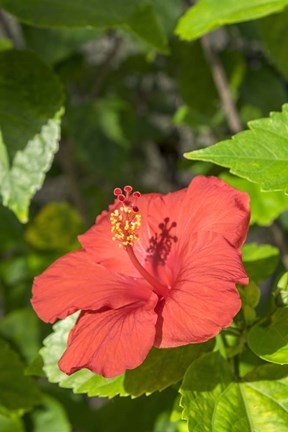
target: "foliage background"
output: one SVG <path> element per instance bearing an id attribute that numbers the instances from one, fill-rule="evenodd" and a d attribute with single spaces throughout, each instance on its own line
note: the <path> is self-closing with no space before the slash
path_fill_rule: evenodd
<path id="1" fill-rule="evenodd" d="M 178 0 L 105 0 L 68 1 L 62 0 L 52 5 L 44 0 L 0 0 L 0 191 L 2 203 L 0 207 L 0 432 L 136 431 L 142 432 L 207 431 L 218 432 L 236 430 L 270 432 L 272 423 L 277 425 L 277 431 L 288 431 L 287 376 L 288 351 L 287 268 L 288 199 L 287 195 L 288 173 L 288 112 L 287 103 L 288 57 L 288 0 L 200 0 L 195 4 Z M 93 223 L 97 214 L 111 202 L 113 187 L 131 184 L 143 192 L 155 191 L 166 192 L 184 187 L 197 174 L 216 175 L 250 194 L 252 215 L 248 244 L 243 251 L 243 258 L 252 283 L 245 289 L 238 287 L 244 304 L 235 324 L 238 337 L 220 337 L 206 346 L 195 346 L 162 354 L 154 353 L 142 369 L 111 382 L 83 374 L 67 382 L 56 368 L 58 351 L 63 349 L 69 322 L 60 325 L 46 341 L 39 355 L 43 339 L 52 332 L 50 327 L 40 322 L 30 306 L 32 279 L 58 257 L 78 247 L 77 236 Z M 141 397 L 112 397 L 121 394 Z M 268 119 L 272 111 L 279 112 Z"/>

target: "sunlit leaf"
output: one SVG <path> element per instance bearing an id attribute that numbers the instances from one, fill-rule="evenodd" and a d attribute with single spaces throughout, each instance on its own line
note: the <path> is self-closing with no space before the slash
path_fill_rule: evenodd
<path id="1" fill-rule="evenodd" d="M 238 382 L 234 381 L 229 364 L 216 352 L 207 355 L 195 361 L 188 370 L 184 378 L 180 391 L 182 395 L 181 402 L 183 409 L 183 415 L 188 421 L 189 430 L 195 432 L 231 432 L 268 432 L 274 431 L 286 432 L 288 419 L 288 401 L 287 397 L 288 383 L 288 368 L 274 365 L 267 365 L 261 366 L 248 374 Z"/>
<path id="2" fill-rule="evenodd" d="M 23 51 L 7 50 L 0 53 L 0 185 L 0 193 L 2 197 L 3 204 L 11 209 L 17 216 L 20 221 L 26 222 L 28 218 L 28 208 L 31 198 L 42 185 L 45 174 L 49 169 L 58 146 L 60 131 L 60 125 L 61 107 L 63 103 L 63 95 L 60 83 L 55 74 L 32 53 Z"/>
<path id="3" fill-rule="evenodd" d="M 276 112 L 271 113 L 270 118 L 266 118 L 252 121 L 248 124 L 250 129 L 239 133 L 230 140 L 226 140 L 218 143 L 207 148 L 184 154 L 187 159 L 207 161 L 229 168 L 232 173 L 249 180 L 260 185 L 262 190 L 267 191 L 283 191 L 288 193 L 288 137 L 287 133 L 288 111 L 288 105 L 284 105 L 282 113 Z"/>
<path id="4" fill-rule="evenodd" d="M 263 359 L 270 362 L 282 364 L 288 364 L 288 307 L 278 308 L 271 318 L 271 322 L 262 324 L 255 325 L 248 334 L 248 342 L 249 346 L 254 353 Z"/>
<path id="5" fill-rule="evenodd" d="M 283 274 L 278 282 L 277 287 L 275 294 L 275 296 L 276 304 L 280 306 L 288 305 L 288 272 L 287 272 Z"/>
<path id="6" fill-rule="evenodd" d="M 239 190 L 247 192 L 250 197 L 250 202 L 251 216 L 250 223 L 252 224 L 256 223 L 259 225 L 269 225 L 283 212 L 288 208 L 288 197 L 282 192 L 262 192 L 259 185 L 250 182 L 244 179 L 233 176 L 226 173 L 219 176 L 224 180 Z"/>
<path id="7" fill-rule="evenodd" d="M 185 375 L 179 391 L 182 396 L 180 403 L 183 408 L 183 418 L 187 420 L 189 431 L 198 432 L 213 432 L 213 415 L 218 399 L 232 381 L 232 374 L 228 364 L 220 355 L 219 352 L 212 352 L 194 362 L 187 371 Z"/>
<path id="8" fill-rule="evenodd" d="M 242 251 L 242 255 L 245 268 L 251 280 L 258 282 L 264 280 L 274 272 L 279 261 L 279 250 L 277 247 L 269 245 L 252 243 L 248 243 L 243 246 Z"/>
<path id="9" fill-rule="evenodd" d="M 204 34 L 224 25 L 229 24 L 257 19 L 279 11 L 283 10 L 288 3 L 288 0 L 221 0 L 221 7 L 219 7 L 219 3 L 214 0 L 199 0 L 196 5 L 190 8 L 179 21 L 176 29 L 176 33 L 181 39 L 190 40 L 198 38 Z"/>
<path id="10" fill-rule="evenodd" d="M 54 156 L 58 149 L 58 145 L 60 137 L 60 117 L 61 113 L 58 113 L 54 119 L 49 120 L 47 124 L 41 128 L 41 132 L 28 142 L 26 147 L 22 150 L 17 151 L 13 160 L 11 168 L 9 168 L 7 157 L 5 155 L 6 149 L 0 135 L 0 166 L 1 170 L 0 175 L 0 189 L 3 199 L 3 204 L 11 209 L 17 216 L 21 222 L 27 222 L 28 218 L 28 210 L 31 198 L 42 185 L 46 174 L 50 167 Z"/>

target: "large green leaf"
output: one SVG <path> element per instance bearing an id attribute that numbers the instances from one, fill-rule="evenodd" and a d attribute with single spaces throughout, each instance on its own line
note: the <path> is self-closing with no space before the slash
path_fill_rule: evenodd
<path id="1" fill-rule="evenodd" d="M 272 246 L 263 244 L 259 245 L 255 243 L 248 243 L 242 248 L 243 260 L 245 268 L 250 278 L 256 282 L 264 280 L 274 272 L 279 261 L 279 248 Z"/>
<path id="2" fill-rule="evenodd" d="M 21 0 L 0 0 L 0 5 L 9 12 L 17 17 L 22 21 L 28 24 L 43 27 L 84 27 L 91 26 L 106 29 L 106 28 L 121 27 L 127 29 L 140 37 L 161 51 L 167 52 L 166 37 L 158 21 L 152 2 L 145 0 L 107 0 L 103 6 L 103 0 L 85 0 L 85 2 L 81 2 L 77 0 L 60 0 L 56 2 L 52 2 L 49 0 L 25 0 L 25 3 Z"/>
<path id="3" fill-rule="evenodd" d="M 11 209 L 17 216 L 21 222 L 27 222 L 28 218 L 28 210 L 31 199 L 37 190 L 42 186 L 46 173 L 49 169 L 53 160 L 54 155 L 58 149 L 58 144 L 60 137 L 60 117 L 63 112 L 59 112 L 42 127 L 40 133 L 36 135 L 29 141 L 24 149 L 17 151 L 10 168 L 6 148 L 2 139 L 0 130 L 0 191 L 2 195 L 3 204 Z"/>
<path id="4" fill-rule="evenodd" d="M 190 366 L 185 375 L 179 391 L 182 396 L 180 403 L 183 408 L 183 418 L 188 420 L 188 426 L 190 431 L 197 432 L 212 432 L 212 427 L 213 415 L 217 401 L 221 395 L 232 381 L 232 373 L 227 363 L 218 352 L 214 352 L 208 354 L 197 360 Z"/>
<path id="5" fill-rule="evenodd" d="M 262 192 L 259 185 L 250 182 L 242 178 L 236 177 L 226 173 L 219 177 L 239 190 L 249 193 L 250 199 L 250 203 L 251 215 L 250 224 L 256 223 L 259 225 L 269 225 L 283 212 L 288 208 L 288 197 L 282 192 L 273 191 L 269 192 Z"/>
<path id="6" fill-rule="evenodd" d="M 176 33 L 181 39 L 188 40 L 196 39 L 204 34 L 224 25 L 256 19 L 283 10 L 288 3 L 288 0 L 221 0 L 221 6 L 217 0 L 199 0 L 195 6 L 191 7 L 179 21 L 176 29 Z"/>
<path id="7" fill-rule="evenodd" d="M 288 421 L 288 400 L 287 396 L 288 384 L 288 368 L 274 365 L 264 365 L 247 374 L 240 382 L 234 381 L 228 363 L 216 352 L 196 360 L 190 367 L 184 378 L 180 391 L 182 395 L 181 401 L 184 418 L 188 419 L 189 430 L 195 432 L 273 432 L 286 432 Z"/>
<path id="8" fill-rule="evenodd" d="M 0 339 L 0 350 L 1 354 L 0 359 L 0 405 L 9 410 L 30 410 L 32 407 L 40 402 L 40 393 L 38 388 L 32 379 L 24 374 L 24 366 L 15 352 L 10 348 L 9 344 L 2 339 Z"/>
<path id="9" fill-rule="evenodd" d="M 277 112 L 271 113 L 270 118 L 266 118 L 252 121 L 248 124 L 250 129 L 239 133 L 230 140 L 225 140 L 205 149 L 198 150 L 185 154 L 185 157 L 192 160 L 199 160 L 211 162 L 229 168 L 232 173 L 259 184 L 264 191 L 284 191 L 288 194 L 288 136 L 287 132 L 288 114 L 288 105 L 285 104 L 281 113 Z"/>
<path id="10" fill-rule="evenodd" d="M 62 88 L 56 75 L 32 53 L 13 50 L 9 50 L 0 53 L 0 192 L 2 196 L 3 204 L 13 210 L 19 219 L 23 222 L 27 221 L 29 203 L 31 198 L 42 185 L 45 174 L 50 167 L 54 155 L 57 150 L 60 132 L 60 115 L 63 98 Z"/>
<path id="11" fill-rule="evenodd" d="M 263 359 L 270 362 L 282 364 L 288 364 L 288 307 L 283 307 L 276 310 L 268 324 L 264 325 L 259 324 L 253 327 L 249 333 L 248 340 L 249 346 L 254 353 Z"/>
<path id="12" fill-rule="evenodd" d="M 68 388 L 72 388 L 75 393 L 86 393 L 90 396 L 107 396 L 111 398 L 117 395 L 138 397 L 143 394 L 148 394 L 156 391 L 160 391 L 177 382 L 182 378 L 186 370 L 191 363 L 204 352 L 213 348 L 213 340 L 203 344 L 197 344 L 171 349 L 152 349 L 144 363 L 134 370 L 129 370 L 125 373 L 115 378 L 107 378 L 97 375 L 86 369 L 83 369 L 70 376 L 68 376 L 59 370 L 58 361 L 66 347 L 68 334 L 74 324 L 77 314 L 75 314 L 55 324 L 53 333 L 44 340 L 44 348 L 40 351 L 44 361 L 44 370 L 50 381 L 58 384 L 62 387 Z"/>
<path id="13" fill-rule="evenodd" d="M 56 75 L 34 54 L 27 51 L 8 50 L 0 53 L 0 129 L 2 133 L 8 156 L 9 163 L 11 163 L 17 151 L 22 150 L 26 147 L 28 141 L 32 140 L 41 130 L 46 125 L 49 120 L 54 118 L 56 114 L 60 109 L 63 103 L 63 92 L 59 81 Z"/>

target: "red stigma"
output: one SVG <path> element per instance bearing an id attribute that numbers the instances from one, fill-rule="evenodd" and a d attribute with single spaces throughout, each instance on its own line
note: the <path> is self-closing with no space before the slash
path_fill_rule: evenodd
<path id="1" fill-rule="evenodd" d="M 129 185 L 127 185 L 124 187 L 124 190 L 128 195 L 131 191 L 132 193 L 133 188 Z"/>
<path id="2" fill-rule="evenodd" d="M 115 196 L 120 196 L 118 195 L 122 194 L 122 189 L 120 188 L 115 188 L 113 192 Z"/>
<path id="3" fill-rule="evenodd" d="M 133 211 L 133 212 L 137 213 L 139 212 L 139 208 L 137 207 L 133 201 L 138 199 L 141 195 L 142 194 L 138 191 L 133 192 L 131 197 L 131 193 L 133 190 L 132 186 L 128 185 L 125 185 L 123 189 L 125 193 L 125 195 L 123 192 L 121 188 L 117 187 L 114 189 L 114 194 L 118 199 L 120 202 L 124 203 L 125 206 L 130 206 L 130 207 Z"/>

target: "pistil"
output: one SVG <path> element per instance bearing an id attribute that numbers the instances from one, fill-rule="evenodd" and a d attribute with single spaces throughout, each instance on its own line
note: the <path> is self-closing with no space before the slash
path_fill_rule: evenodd
<path id="1" fill-rule="evenodd" d="M 111 228 L 113 235 L 112 239 L 118 241 L 120 247 L 124 247 L 132 263 L 145 280 L 154 288 L 154 292 L 160 297 L 165 297 L 169 290 L 167 286 L 163 285 L 148 272 L 141 264 L 134 253 L 133 246 L 135 241 L 140 240 L 137 232 L 140 228 L 141 224 L 141 216 L 138 208 L 135 204 L 135 201 L 142 195 L 137 191 L 132 193 L 132 187 L 127 185 L 124 188 L 125 195 L 123 194 L 122 189 L 118 188 L 114 189 L 114 194 L 122 204 L 110 214 Z"/>
<path id="2" fill-rule="evenodd" d="M 129 245 L 125 247 L 125 248 L 131 261 L 135 267 L 138 271 L 149 284 L 154 288 L 154 292 L 160 296 L 161 297 L 166 297 L 166 296 L 168 292 L 169 291 L 167 286 L 163 285 L 154 278 L 140 263 L 137 258 L 131 245 Z"/>

